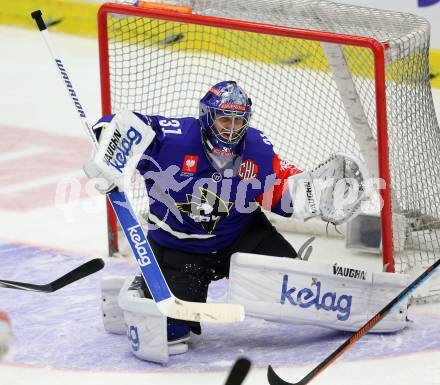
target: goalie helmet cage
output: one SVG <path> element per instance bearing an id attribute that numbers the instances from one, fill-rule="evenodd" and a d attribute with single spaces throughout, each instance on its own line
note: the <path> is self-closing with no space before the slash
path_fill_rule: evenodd
<path id="1" fill-rule="evenodd" d="M 429 23 L 424 19 L 413 15 L 322 1 L 288 0 L 273 2 L 266 0 L 237 1 L 225 0 L 200 0 L 192 2 L 173 2 L 176 7 L 140 2 L 138 6 L 103 4 L 98 14 L 102 103 L 103 115 L 126 109 L 172 117 L 198 116 L 198 102 L 209 86 L 223 80 L 236 80 L 250 95 L 254 102 L 252 125 L 261 129 L 272 141 L 279 155 L 303 169 L 309 169 L 336 152 L 350 153 L 364 160 L 372 176 L 381 178 L 386 184 L 379 192 L 383 201 L 381 217 L 383 263 L 389 271 L 404 271 L 409 267 L 427 265 L 440 257 L 440 161 L 440 135 L 431 93 L 429 67 Z M 147 206 L 143 184 L 137 180 L 129 194 L 136 212 L 145 221 Z M 109 211 L 109 238 L 111 251 L 118 251 L 118 232 L 114 215 Z"/>

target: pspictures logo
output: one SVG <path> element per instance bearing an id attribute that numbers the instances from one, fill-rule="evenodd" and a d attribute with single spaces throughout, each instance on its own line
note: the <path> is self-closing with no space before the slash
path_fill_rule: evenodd
<path id="1" fill-rule="evenodd" d="M 187 175 L 192 175 L 197 171 L 197 167 L 199 158 L 199 156 L 195 155 L 185 155 L 183 162 L 182 170 L 182 174 Z"/>

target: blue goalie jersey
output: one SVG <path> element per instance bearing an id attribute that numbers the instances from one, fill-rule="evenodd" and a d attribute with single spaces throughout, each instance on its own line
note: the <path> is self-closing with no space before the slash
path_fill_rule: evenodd
<path id="1" fill-rule="evenodd" d="M 144 153 L 137 167 L 144 180 L 150 203 L 148 220 L 149 224 L 149 236 L 160 245 L 179 250 L 201 254 L 213 253 L 230 245 L 240 234 L 249 222 L 252 214 L 259 206 L 285 216 L 291 215 L 291 204 L 286 204 L 286 199 L 282 199 L 287 189 L 287 178 L 301 171 L 289 163 L 280 159 L 266 136 L 259 130 L 249 127 L 246 134 L 242 155 L 227 168 L 220 171 L 214 167 L 205 150 L 201 137 L 201 129 L 199 120 L 191 117 L 181 118 L 169 118 L 161 116 L 151 116 L 136 114 L 153 128 L 156 134 L 153 141 Z M 102 119 L 107 121 L 112 118 Z"/>

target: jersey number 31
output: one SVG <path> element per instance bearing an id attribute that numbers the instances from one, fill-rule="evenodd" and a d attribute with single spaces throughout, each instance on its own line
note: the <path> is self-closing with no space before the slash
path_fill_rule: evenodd
<path id="1" fill-rule="evenodd" d="M 163 133 L 166 134 L 181 134 L 180 122 L 179 121 L 174 119 L 169 119 L 171 120 L 159 120 L 159 123 L 162 128 Z"/>

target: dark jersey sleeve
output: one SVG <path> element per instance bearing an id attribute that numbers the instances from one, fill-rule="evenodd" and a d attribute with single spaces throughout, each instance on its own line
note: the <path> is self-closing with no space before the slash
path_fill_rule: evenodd
<path id="1" fill-rule="evenodd" d="M 280 158 L 277 154 L 275 154 L 272 161 L 273 172 L 276 178 L 275 183 L 267 190 L 256 198 L 257 202 L 265 209 L 276 213 L 283 216 L 291 216 L 293 211 L 291 201 L 288 190 L 288 177 L 301 173 L 302 171 L 289 162 Z"/>

